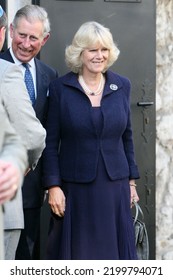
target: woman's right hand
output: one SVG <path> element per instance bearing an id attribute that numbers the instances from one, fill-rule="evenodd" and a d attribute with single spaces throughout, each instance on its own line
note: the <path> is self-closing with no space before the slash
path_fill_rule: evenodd
<path id="1" fill-rule="evenodd" d="M 53 212 L 54 213 L 59 216 L 62 217 L 64 216 L 65 208 L 65 196 L 62 190 L 59 186 L 52 186 L 48 191 L 49 195 L 48 202 Z"/>

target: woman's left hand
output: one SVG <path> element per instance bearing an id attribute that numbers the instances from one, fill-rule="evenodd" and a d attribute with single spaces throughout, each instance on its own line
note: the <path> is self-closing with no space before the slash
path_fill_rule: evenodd
<path id="1" fill-rule="evenodd" d="M 132 208 L 134 205 L 133 201 L 134 203 L 134 201 L 137 202 L 139 201 L 139 196 L 138 196 L 135 184 L 133 185 L 134 184 L 131 185 L 130 183 L 130 190 L 131 196 L 131 200 L 130 203 Z"/>

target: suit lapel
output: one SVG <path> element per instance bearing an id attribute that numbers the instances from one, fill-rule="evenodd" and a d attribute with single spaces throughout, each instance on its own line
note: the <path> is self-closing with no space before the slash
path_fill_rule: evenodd
<path id="1" fill-rule="evenodd" d="M 47 97 L 47 91 L 48 79 L 47 75 L 43 70 L 40 65 L 39 61 L 35 59 L 36 71 L 36 78 L 37 92 L 37 96 L 36 101 L 34 107 L 34 108 L 36 111 L 43 106 L 40 105 L 45 102 L 45 100 Z"/>

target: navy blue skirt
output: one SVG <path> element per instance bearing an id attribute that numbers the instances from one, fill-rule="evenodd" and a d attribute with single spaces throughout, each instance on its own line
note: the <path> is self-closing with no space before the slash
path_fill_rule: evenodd
<path id="1" fill-rule="evenodd" d="M 85 184 L 63 182 L 63 189 L 66 196 L 66 208 L 64 218 L 60 218 L 53 214 L 51 218 L 47 249 L 47 254 L 46 259 L 77 260 L 130 260 L 137 259 L 134 231 L 130 205 L 130 193 L 129 180 L 128 178 L 120 180 L 112 181 L 107 174 L 103 159 L 100 153 L 96 179 L 93 182 Z"/>

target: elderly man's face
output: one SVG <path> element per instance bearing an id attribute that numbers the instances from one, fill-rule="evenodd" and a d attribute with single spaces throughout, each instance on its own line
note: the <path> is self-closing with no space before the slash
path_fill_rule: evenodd
<path id="1" fill-rule="evenodd" d="M 16 29 L 11 23 L 10 28 L 10 33 L 12 40 L 12 47 L 14 54 L 19 61 L 27 63 L 28 62 L 34 57 L 38 54 L 41 49 L 41 47 L 45 44 L 49 37 L 49 34 L 45 37 L 43 37 L 43 23 L 39 20 L 31 22 L 27 21 L 25 18 L 21 18 L 18 22 Z"/>

